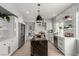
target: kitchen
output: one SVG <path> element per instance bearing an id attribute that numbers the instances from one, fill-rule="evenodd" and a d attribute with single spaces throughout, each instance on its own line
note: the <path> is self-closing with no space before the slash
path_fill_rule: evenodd
<path id="1" fill-rule="evenodd" d="M 77 3 L 69 3 L 71 4 L 63 3 L 65 4 L 59 3 L 28 3 L 30 4 L 26 3 L 22 3 L 18 4 L 19 3 L 8 4 L 10 3 L 6 4 L 7 3 L 1 4 L 0 2 L 0 8 L 4 10 L 9 13 L 8 16 L 9 14 L 11 21 L 9 23 L 5 23 L 8 24 L 6 26 L 2 23 L 0 22 L 4 28 L 1 30 L 3 34 L 0 34 L 1 35 L 3 36 L 1 37 L 0 38 L 0 52 L 1 52 L 0 54 L 1 56 L 8 55 L 6 56 L 10 55 L 8 56 L 12 55 L 15 56 L 16 52 L 22 48 L 28 41 L 30 41 L 30 45 L 32 46 L 27 46 L 23 48 L 30 47 L 29 51 L 31 52 L 30 55 L 31 56 L 48 56 L 49 52 L 48 54 L 48 48 L 49 44 L 48 42 L 50 42 L 50 44 L 56 48 L 62 55 L 63 56 L 77 56 L 79 53 L 79 41 L 78 43 L 79 37 L 78 35 L 79 31 L 78 25 L 79 23 L 78 19 L 79 13 L 79 6 L 78 8 L 79 4 Z M 4 40 L 4 30 L 6 35 L 7 33 L 8 35 Z M 57 6 L 60 8 L 57 8 L 55 7 L 55 9 L 53 8 L 52 7 Z M 16 11 L 14 10 L 19 10 L 20 13 L 19 13 Z M 44 10 L 45 7 L 48 10 Z M 10 11 L 11 12 L 6 11 L 6 9 Z M 6 14 L 4 11 L 0 11 L 1 12 L 3 12 Z M 63 6 L 61 8 L 59 6 Z M 16 8 L 12 8 L 13 7 L 14 7 Z M 37 42 L 39 43 L 34 43 Z M 27 48 L 26 51 L 28 50 Z M 25 10 L 24 8 L 25 6 Z M 49 9 L 51 8 L 51 10 Z M 22 13 L 22 17 L 21 15 Z M 7 41 L 6 39 L 7 37 Z M 20 53 L 19 51 L 18 53 Z M 16 7 L 15 6 L 16 4 Z M 22 9 L 24 10 L 21 10 Z M 57 9 L 57 12 L 56 10 Z M 51 18 L 52 17 L 54 18 Z M 8 29 L 5 29 L 6 28 Z M 35 49 L 36 48 L 38 49 Z"/>

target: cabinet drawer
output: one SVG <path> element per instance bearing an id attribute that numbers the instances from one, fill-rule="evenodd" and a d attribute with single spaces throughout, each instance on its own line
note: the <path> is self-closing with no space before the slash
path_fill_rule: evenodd
<path id="1" fill-rule="evenodd" d="M 64 46 L 63 42 L 58 42 L 58 46 Z"/>
<path id="2" fill-rule="evenodd" d="M 58 46 L 63 47 L 65 46 L 65 43 L 60 41 L 58 42 Z"/>
<path id="3" fill-rule="evenodd" d="M 60 47 L 58 47 L 61 52 L 64 53 L 64 49 Z"/>
<path id="4" fill-rule="evenodd" d="M 58 41 L 58 46 L 64 46 L 66 44 L 62 41 Z"/>
<path id="5" fill-rule="evenodd" d="M 64 43 L 62 42 L 58 42 L 58 46 L 59 50 L 61 50 L 64 54 L 64 48 L 65 50 Z"/>
<path id="6" fill-rule="evenodd" d="M 58 40 L 64 42 L 64 38 L 58 38 Z"/>

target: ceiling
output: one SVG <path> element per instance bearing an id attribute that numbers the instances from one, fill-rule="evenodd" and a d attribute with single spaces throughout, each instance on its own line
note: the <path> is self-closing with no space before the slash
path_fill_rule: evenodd
<path id="1" fill-rule="evenodd" d="M 11 16 L 17 16 L 13 14 L 1 6 L 0 7 L 0 11 L 3 15 L 4 14 Z"/>
<path id="2" fill-rule="evenodd" d="M 40 12 L 41 16 L 45 19 L 49 19 L 52 18 L 67 8 L 71 5 L 73 4 L 71 3 L 40 3 Z M 16 9 L 18 9 L 19 12 L 28 20 L 35 20 L 37 15 L 39 14 L 37 12 L 38 8 L 37 3 L 13 3 L 13 5 L 14 5 Z"/>

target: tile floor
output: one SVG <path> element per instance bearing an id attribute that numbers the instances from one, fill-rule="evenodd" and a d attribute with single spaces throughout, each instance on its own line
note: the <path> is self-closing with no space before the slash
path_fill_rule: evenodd
<path id="1" fill-rule="evenodd" d="M 26 41 L 26 42 L 23 47 L 17 50 L 12 56 L 30 56 L 31 52 L 30 51 L 31 46 L 30 45 L 30 40 Z M 59 50 L 55 48 L 53 44 L 48 41 L 48 56 L 64 56 Z"/>

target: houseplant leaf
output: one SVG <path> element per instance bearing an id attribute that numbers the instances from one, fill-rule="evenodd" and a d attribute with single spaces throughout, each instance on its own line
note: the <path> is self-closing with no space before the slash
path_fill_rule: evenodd
<path id="1" fill-rule="evenodd" d="M 10 21 L 10 17 L 8 16 L 6 16 L 6 19 L 9 23 Z"/>

